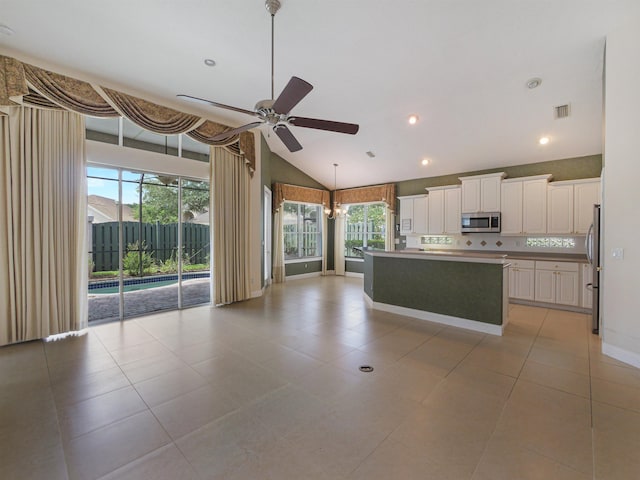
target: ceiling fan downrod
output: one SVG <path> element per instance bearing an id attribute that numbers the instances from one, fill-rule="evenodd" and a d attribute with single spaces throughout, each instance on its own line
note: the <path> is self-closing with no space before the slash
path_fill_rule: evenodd
<path id="1" fill-rule="evenodd" d="M 274 21 L 275 15 L 280 8 L 281 4 L 279 0 L 265 0 L 265 6 L 266 10 L 270 13 L 271 17 L 271 99 L 273 102 L 274 98 Z"/>

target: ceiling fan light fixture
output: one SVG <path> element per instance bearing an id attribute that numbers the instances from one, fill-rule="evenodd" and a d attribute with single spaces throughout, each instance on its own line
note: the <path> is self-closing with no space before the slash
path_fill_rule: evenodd
<path id="1" fill-rule="evenodd" d="M 188 95 L 181 94 L 177 97 L 190 101 L 241 113 L 257 118 L 257 121 L 236 128 L 228 129 L 207 139 L 214 141 L 225 140 L 246 131 L 265 124 L 269 125 L 289 151 L 293 153 L 303 149 L 301 145 L 287 126 L 294 126 L 354 135 L 359 131 L 359 125 L 355 124 L 289 115 L 290 111 L 313 89 L 312 85 L 298 77 L 293 76 L 276 99 L 274 95 L 274 22 L 276 12 L 281 8 L 280 0 L 265 0 L 265 7 L 271 15 L 271 99 L 259 101 L 254 110 L 248 110 Z M 211 59 L 205 59 L 205 65 L 214 66 L 216 62 Z"/>
<path id="2" fill-rule="evenodd" d="M 337 167 L 340 166 L 336 163 L 334 163 L 334 189 L 333 193 L 334 197 L 333 208 L 325 208 L 324 212 L 329 219 L 334 219 L 340 216 L 343 216 L 347 214 L 347 209 L 343 207 L 335 200 L 335 196 L 337 191 Z"/>

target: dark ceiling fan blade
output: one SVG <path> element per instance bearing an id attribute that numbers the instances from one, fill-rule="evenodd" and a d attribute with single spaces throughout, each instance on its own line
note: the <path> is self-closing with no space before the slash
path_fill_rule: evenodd
<path id="1" fill-rule="evenodd" d="M 254 111 L 244 109 L 223 104 L 204 99 L 183 94 L 178 94 L 177 97 L 181 98 L 188 101 L 216 107 L 225 109 L 237 112 L 243 113 L 254 116 L 258 116 L 258 114 Z"/>
<path id="2" fill-rule="evenodd" d="M 217 141 L 223 140 L 237 134 L 254 128 L 263 124 L 263 122 L 253 122 L 243 126 L 225 131 L 221 133 L 209 138 L 210 140 Z"/>
<path id="3" fill-rule="evenodd" d="M 292 108 L 296 106 L 313 88 L 313 86 L 307 82 L 297 77 L 293 76 L 275 101 L 272 107 L 275 112 L 279 114 L 288 114 Z"/>
<path id="4" fill-rule="evenodd" d="M 301 117 L 290 117 L 288 120 L 289 123 L 295 126 L 324 130 L 348 134 L 356 134 L 359 129 L 359 125 L 355 124 L 339 122 L 324 120 Z"/>
<path id="5" fill-rule="evenodd" d="M 291 152 L 295 152 L 301 150 L 302 148 L 301 144 L 300 144 L 286 125 L 279 124 L 279 125 L 274 126 L 273 130 L 288 149 Z"/>

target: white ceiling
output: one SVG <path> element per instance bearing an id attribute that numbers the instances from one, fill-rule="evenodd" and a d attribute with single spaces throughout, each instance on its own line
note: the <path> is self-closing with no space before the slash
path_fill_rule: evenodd
<path id="1" fill-rule="evenodd" d="M 261 128 L 272 150 L 331 189 L 334 182 L 333 163 L 338 163 L 338 188 L 358 186 L 602 153 L 602 70 L 606 34 L 640 12 L 639 0 L 283 0 L 275 19 L 275 83 L 276 97 L 293 74 L 308 81 L 315 89 L 292 110 L 299 115 L 361 124 L 357 136 L 290 127 L 305 149 L 291 155 L 265 125 Z M 97 2 L 82 0 L 0 0 L 0 22 L 16 31 L 12 36 L 0 35 L 0 53 L 178 108 L 235 126 L 255 120 L 251 116 L 180 102 L 174 95 L 184 93 L 251 110 L 258 100 L 270 97 L 270 19 L 262 0 L 149 0 Z M 571 118 L 554 121 L 553 106 L 571 103 Z M 529 91 L 524 84 L 531 77 L 543 78 L 541 87 Z M 406 119 L 413 112 L 421 117 L 417 125 L 409 126 Z M 536 142 L 542 134 L 552 139 L 544 148 Z M 205 57 L 218 62 L 213 69 L 204 65 Z M 432 163 L 425 168 L 419 162 L 426 156 Z M 376 158 L 368 158 L 366 151 L 374 151 Z"/>

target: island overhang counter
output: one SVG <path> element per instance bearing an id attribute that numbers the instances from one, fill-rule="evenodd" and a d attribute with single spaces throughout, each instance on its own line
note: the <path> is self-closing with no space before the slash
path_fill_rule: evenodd
<path id="1" fill-rule="evenodd" d="M 445 252 L 397 251 L 393 252 L 367 251 L 364 256 L 364 291 L 367 302 L 373 308 L 449 325 L 501 336 L 508 321 L 508 263 L 506 255 L 456 252 Z"/>

